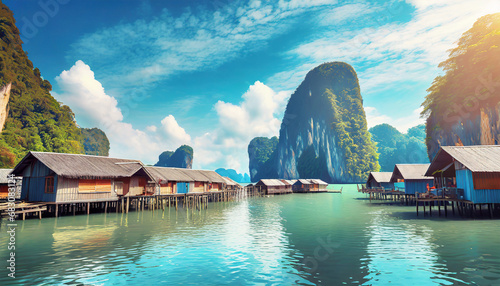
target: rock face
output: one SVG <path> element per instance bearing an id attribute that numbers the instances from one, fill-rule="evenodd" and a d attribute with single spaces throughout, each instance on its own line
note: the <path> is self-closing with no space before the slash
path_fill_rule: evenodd
<path id="1" fill-rule="evenodd" d="M 495 106 L 481 108 L 479 114 L 466 113 L 465 116 L 454 118 L 454 123 L 450 125 L 442 124 L 446 121 L 444 118 L 434 115 L 428 118 L 427 123 L 427 149 L 430 160 L 432 160 L 439 150 L 440 146 L 458 146 L 481 145 L 496 145 L 500 144 L 500 102 Z"/>
<path id="2" fill-rule="evenodd" d="M 192 169 L 193 159 L 193 151 L 192 147 L 186 145 L 182 145 L 174 152 L 170 151 L 166 151 L 159 155 L 159 161 L 154 166 L 168 167 L 172 167 Z"/>
<path id="3" fill-rule="evenodd" d="M 276 152 L 276 162 L 278 177 L 292 179 L 309 177 L 320 178 L 330 183 L 342 183 L 361 182 L 365 180 L 369 172 L 379 169 L 374 145 L 367 130 L 366 118 L 356 72 L 350 65 L 342 62 L 333 62 L 321 65 L 310 71 L 289 100 L 281 127 L 279 141 Z"/>
<path id="4" fill-rule="evenodd" d="M 276 178 L 277 176 L 275 161 L 273 156 L 277 146 L 278 142 L 278 138 L 276 137 L 269 138 L 263 137 L 256 137 L 250 142 L 248 147 L 249 161 L 249 165 L 250 177 L 252 182 L 256 182 L 264 178 Z"/>
<path id="5" fill-rule="evenodd" d="M 362 182 L 366 180 L 368 173 L 379 169 L 375 147 L 367 130 L 366 118 L 356 73 L 350 65 L 340 62 L 334 62 L 321 65 L 310 71 L 289 100 L 281 126 L 279 140 L 275 150 L 265 162 L 255 160 L 257 156 L 251 155 L 260 152 L 253 139 L 249 146 L 250 172 L 253 180 L 261 178 L 282 178 L 286 179 L 309 178 L 319 178 L 330 183 L 347 183 Z"/>

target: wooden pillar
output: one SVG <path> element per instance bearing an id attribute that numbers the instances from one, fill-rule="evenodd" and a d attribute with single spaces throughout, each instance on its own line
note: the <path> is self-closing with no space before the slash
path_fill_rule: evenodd
<path id="1" fill-rule="evenodd" d="M 437 200 L 439 201 L 436 201 L 438 205 L 438 216 L 441 216 L 441 201 Z"/>
<path id="2" fill-rule="evenodd" d="M 126 213 L 129 213 L 129 207 L 130 201 L 130 197 L 127 197 L 126 208 Z"/>
<path id="3" fill-rule="evenodd" d="M 56 202 L 55 207 L 55 217 L 58 217 L 58 205 Z"/>
<path id="4" fill-rule="evenodd" d="M 418 217 L 419 213 L 419 203 L 420 202 L 416 201 L 416 214 Z"/>
<path id="5" fill-rule="evenodd" d="M 455 215 L 455 211 L 454 204 L 455 203 L 452 199 L 451 203 L 452 209 L 452 214 Z"/>
<path id="6" fill-rule="evenodd" d="M 444 207 L 445 217 L 447 217 L 447 201 L 443 201 Z"/>
<path id="7" fill-rule="evenodd" d="M 427 202 L 423 201 L 423 208 L 424 218 L 426 215 L 426 203 Z"/>
<path id="8" fill-rule="evenodd" d="M 492 218 L 493 218 L 492 205 L 490 202 L 488 205 L 489 217 Z"/>
<path id="9" fill-rule="evenodd" d="M 90 204 L 88 201 L 87 206 L 87 215 L 89 215 L 90 211 Z"/>

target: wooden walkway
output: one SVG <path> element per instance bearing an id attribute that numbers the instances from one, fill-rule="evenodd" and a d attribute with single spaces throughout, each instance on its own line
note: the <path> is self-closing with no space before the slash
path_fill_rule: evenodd
<path id="1" fill-rule="evenodd" d="M 25 218 L 37 216 L 41 220 L 42 215 L 56 217 L 67 215 L 98 213 L 116 212 L 127 213 L 131 211 L 157 210 L 175 207 L 176 211 L 180 207 L 200 210 L 208 208 L 208 202 L 222 202 L 237 201 L 247 196 L 245 190 L 228 190 L 226 191 L 207 192 L 201 193 L 171 194 L 167 194 L 147 196 L 123 196 L 110 200 L 105 200 L 97 202 L 93 201 L 53 202 L 34 202 L 28 203 L 20 202 L 16 202 L 15 207 L 15 213 L 16 217 L 22 216 L 23 221 Z M 2 217 L 6 217 L 10 216 L 8 203 L 2 203 L 0 206 L 0 213 Z"/>

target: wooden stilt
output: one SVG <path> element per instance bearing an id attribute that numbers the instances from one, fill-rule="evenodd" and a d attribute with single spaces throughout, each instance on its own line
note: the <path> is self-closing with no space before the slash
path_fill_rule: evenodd
<path id="1" fill-rule="evenodd" d="M 58 205 L 56 202 L 55 207 L 55 217 L 58 217 Z"/>
<path id="2" fill-rule="evenodd" d="M 126 208 L 126 213 L 129 213 L 130 197 L 127 197 Z"/>
<path id="3" fill-rule="evenodd" d="M 87 215 L 89 215 L 90 211 L 90 203 L 87 203 Z"/>

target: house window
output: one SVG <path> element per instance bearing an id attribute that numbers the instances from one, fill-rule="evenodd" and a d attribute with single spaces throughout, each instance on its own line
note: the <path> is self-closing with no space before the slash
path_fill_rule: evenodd
<path id="1" fill-rule="evenodd" d="M 45 180 L 45 193 L 54 193 L 54 177 L 50 176 L 52 177 L 46 177 Z"/>

